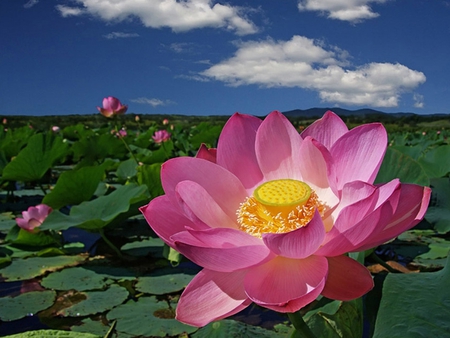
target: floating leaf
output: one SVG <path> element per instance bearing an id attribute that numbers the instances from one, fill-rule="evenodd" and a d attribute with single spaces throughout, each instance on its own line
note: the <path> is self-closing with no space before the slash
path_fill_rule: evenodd
<path id="1" fill-rule="evenodd" d="M 197 328 L 184 324 L 174 319 L 174 309 L 169 308 L 167 302 L 160 302 L 154 297 L 140 297 L 137 302 L 131 300 L 126 303 L 115 308 L 106 315 L 109 321 L 117 320 L 117 324 L 116 331 L 123 332 L 136 336 L 158 336 L 156 337 L 174 336 L 185 332 L 189 334 L 197 330 Z"/>
<path id="2" fill-rule="evenodd" d="M 151 238 L 141 241 L 137 241 L 128 243 L 121 247 L 122 252 L 132 256 L 146 256 L 150 254 L 159 254 L 159 256 L 162 256 L 162 251 L 164 246 L 164 242 L 158 238 Z"/>
<path id="3" fill-rule="evenodd" d="M 71 331 L 91 333 L 92 334 L 96 334 L 104 338 L 107 338 L 106 335 L 108 331 L 109 331 L 111 327 L 104 324 L 103 322 L 99 321 L 95 321 L 89 318 L 85 318 L 81 323 L 81 325 L 71 326 Z M 133 336 L 122 333 L 118 334 L 115 334 L 111 337 L 118 338 L 136 338 Z"/>
<path id="4" fill-rule="evenodd" d="M 276 338 L 281 336 L 277 333 L 260 327 L 250 325 L 240 322 L 232 320 L 223 320 L 214 322 L 207 325 L 191 335 L 192 338 L 218 338 L 241 337 L 251 337 L 272 338 Z"/>
<path id="5" fill-rule="evenodd" d="M 68 153 L 68 145 L 64 143 L 61 137 L 58 137 L 50 133 L 44 134 L 40 133 L 31 137 L 27 145 L 3 170 L 3 179 L 6 180 L 22 181 L 24 182 L 40 180 L 48 170 L 53 166 L 56 161 L 64 156 Z"/>
<path id="6" fill-rule="evenodd" d="M 71 227 L 77 227 L 89 230 L 97 230 L 106 226 L 120 215 L 127 217 L 131 216 L 126 212 L 138 213 L 137 206 L 132 204 L 138 203 L 140 206 L 149 199 L 147 188 L 144 186 L 138 186 L 134 184 L 121 186 L 108 195 L 100 197 L 94 200 L 88 202 L 84 202 L 77 206 L 71 207 L 70 215 L 66 215 L 58 211 L 53 211 L 45 220 L 41 226 L 42 230 L 52 229 L 53 230 L 65 230 Z"/>
<path id="7" fill-rule="evenodd" d="M 90 290 L 101 289 L 105 287 L 109 284 L 107 280 L 103 277 L 90 270 L 88 270 L 82 267 L 75 267 L 73 268 L 65 269 L 61 271 L 52 273 L 43 279 L 41 283 L 42 286 L 48 289 L 61 290 L 74 290 L 81 291 Z"/>
<path id="8" fill-rule="evenodd" d="M 374 338 L 383 338 L 388 337 L 392 338 L 415 337 L 447 337 L 450 330 L 450 323 L 449 319 L 450 307 L 450 290 L 448 286 L 450 282 L 450 257 L 449 257 L 443 270 L 436 272 L 426 272 L 415 274 L 388 274 L 384 282 L 381 302 L 375 327 Z"/>
<path id="9" fill-rule="evenodd" d="M 64 206 L 71 205 L 75 205 L 81 203 L 81 202 L 90 200 L 97 188 L 104 175 L 105 170 L 104 166 L 96 166 L 92 167 L 84 167 L 77 170 L 72 170 L 64 172 L 61 174 L 53 190 L 43 198 L 42 203 L 49 205 L 54 209 L 59 209 Z"/>
<path id="10" fill-rule="evenodd" d="M 382 164 L 376 178 L 375 183 L 385 183 L 390 181 L 395 178 L 399 178 L 402 183 L 412 183 L 427 186 L 429 185 L 429 179 L 424 170 L 417 161 L 395 149 L 388 147 Z"/>
<path id="11" fill-rule="evenodd" d="M 29 331 L 22 333 L 6 336 L 3 338 L 102 338 L 102 336 L 88 333 L 75 332 L 59 330 L 37 330 L 33 331 Z"/>
<path id="12" fill-rule="evenodd" d="M 101 291 L 89 291 L 80 293 L 85 299 L 73 305 L 58 312 L 58 314 L 67 317 L 87 316 L 88 315 L 105 312 L 124 302 L 128 297 L 128 291 L 123 287 L 113 284 L 107 290 Z"/>
<path id="13" fill-rule="evenodd" d="M 160 295 L 176 292 L 184 289 L 193 278 L 195 276 L 179 273 L 177 274 L 171 274 L 156 276 L 144 276 L 138 278 L 138 282 L 135 287 L 138 291 L 151 294 Z"/>
<path id="14" fill-rule="evenodd" d="M 450 242 L 446 241 L 439 243 L 433 243 L 429 244 L 430 251 L 427 252 L 416 257 L 419 259 L 429 259 L 446 258 L 450 252 Z"/>
<path id="15" fill-rule="evenodd" d="M 14 260 L 13 263 L 0 271 L 0 275 L 8 281 L 12 281 L 27 280 L 44 274 L 49 271 L 55 271 L 68 266 L 73 266 L 78 264 L 86 259 L 86 257 L 80 256 L 58 256 L 54 257 L 34 257 L 18 260 Z"/>
<path id="16" fill-rule="evenodd" d="M 28 315 L 34 315 L 38 312 L 46 309 L 53 305 L 57 294 L 53 291 L 48 290 L 46 291 L 36 291 L 24 293 L 14 297 L 6 297 L 0 298 L 0 320 L 5 321 L 13 321 L 27 316 Z"/>

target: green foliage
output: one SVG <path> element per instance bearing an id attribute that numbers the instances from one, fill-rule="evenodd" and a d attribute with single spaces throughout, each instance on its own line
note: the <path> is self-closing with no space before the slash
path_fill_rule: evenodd
<path id="1" fill-rule="evenodd" d="M 50 307 L 53 303 L 56 297 L 56 292 L 48 290 L 46 291 L 34 292 L 30 292 L 19 295 L 15 297 L 6 297 L 0 298 L 0 320 L 5 321 L 11 321 L 19 319 L 27 316 L 28 315 L 33 315 L 40 311 Z"/>
<path id="2" fill-rule="evenodd" d="M 197 328 L 183 324 L 174 319 L 174 309 L 170 308 L 168 304 L 163 301 L 159 301 L 154 297 L 141 297 L 136 301 L 131 300 L 126 303 L 115 308 L 107 314 L 107 320 L 117 320 L 117 324 L 116 331 L 130 334 L 134 336 L 149 336 L 164 337 L 167 335 L 172 336 L 180 334 L 184 332 L 191 333 L 197 330 Z"/>
<path id="3" fill-rule="evenodd" d="M 125 219 L 138 213 L 137 207 L 143 205 L 149 198 L 146 186 L 138 186 L 134 184 L 129 185 L 121 186 L 108 195 L 100 197 L 91 201 L 85 202 L 71 208 L 70 214 L 66 215 L 58 211 L 53 211 L 42 224 L 40 228 L 43 230 L 64 230 L 73 227 L 77 227 L 93 231 L 104 228 L 120 216 Z"/>
<path id="4" fill-rule="evenodd" d="M 46 204 L 54 209 L 59 209 L 64 206 L 71 205 L 75 205 L 81 203 L 81 202 L 90 200 L 97 188 L 100 182 L 103 178 L 105 174 L 105 166 L 93 166 L 91 167 L 83 167 L 77 170 L 72 170 L 64 172 L 61 174 L 53 190 L 43 198 L 42 203 Z"/>
<path id="5" fill-rule="evenodd" d="M 273 338 L 280 337 L 280 335 L 272 331 L 267 330 L 259 327 L 250 325 L 236 321 L 232 320 L 222 320 L 220 321 L 214 322 L 207 325 L 191 335 L 192 338 L 218 338 L 241 337 L 250 337 Z"/>
<path id="6" fill-rule="evenodd" d="M 31 137 L 26 147 L 22 150 L 20 152 L 15 159 L 10 162 L 3 170 L 3 174 L 2 178 L 5 180 L 11 180 L 27 182 L 40 180 L 49 169 L 59 160 L 68 154 L 69 149 L 67 144 L 63 142 L 62 138 L 49 133 L 45 134 L 40 133 Z"/>
<path id="7" fill-rule="evenodd" d="M 25 259 L 15 260 L 8 266 L 0 270 L 0 274 L 5 280 L 10 281 L 28 280 L 45 274 L 46 272 L 58 270 L 63 268 L 73 266 L 78 264 L 86 259 L 86 257 L 78 256 L 57 256 L 55 257 L 33 257 Z"/>
<path id="8" fill-rule="evenodd" d="M 387 276 L 383 286 L 383 296 L 381 300 L 373 338 L 380 338 L 389 337 L 393 338 L 414 337 L 443 337 L 447 336 L 450 329 L 450 323 L 447 316 L 450 312 L 450 291 L 448 287 L 450 280 L 450 257 L 449 257 L 445 268 L 441 271 L 429 273 L 409 274 L 390 274 Z"/>
<path id="9" fill-rule="evenodd" d="M 156 295 L 162 295 L 175 292 L 180 291 L 185 288 L 194 276 L 181 273 L 173 274 L 166 274 L 159 275 L 155 275 L 139 277 L 136 286 L 136 290 L 145 293 Z"/>
<path id="10" fill-rule="evenodd" d="M 109 283 L 104 277 L 90 270 L 80 267 L 74 267 L 52 273 L 43 279 L 41 283 L 42 286 L 48 289 L 59 290 L 72 290 L 82 291 L 98 289 L 104 289 Z"/>

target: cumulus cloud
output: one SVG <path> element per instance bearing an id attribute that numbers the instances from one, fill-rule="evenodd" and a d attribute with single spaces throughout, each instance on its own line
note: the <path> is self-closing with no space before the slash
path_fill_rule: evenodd
<path id="1" fill-rule="evenodd" d="M 38 0 L 30 0 L 22 6 L 27 9 L 28 9 L 34 6 L 35 5 L 40 1 Z"/>
<path id="2" fill-rule="evenodd" d="M 260 41 L 252 41 L 240 43 L 234 56 L 214 65 L 199 74 L 203 77 L 221 81 L 231 86 L 252 85 L 258 85 L 262 87 L 297 87 L 317 91 L 320 98 L 324 101 L 339 104 L 367 105 L 381 107 L 397 107 L 401 93 L 412 90 L 427 79 L 422 72 L 416 71 L 398 63 L 373 63 L 357 66 L 351 65 L 348 60 L 349 54 L 336 47 L 331 46 L 327 47 L 321 42 L 301 36 L 294 36 L 288 41 L 275 41 L 271 39 Z"/>
<path id="3" fill-rule="evenodd" d="M 126 38 L 139 37 L 139 34 L 135 33 L 114 32 L 110 33 L 103 36 L 107 39 L 109 39 Z"/>
<path id="4" fill-rule="evenodd" d="M 216 3 L 211 0 L 186 0 L 182 1 L 170 0 L 74 0 L 81 5 L 77 7 L 71 7 L 60 5 L 56 7 L 64 17 L 85 14 L 89 14 L 100 18 L 108 22 L 121 21 L 129 18 L 138 17 L 146 27 L 159 28 L 168 27 L 177 32 L 187 31 L 192 29 L 208 27 L 223 28 L 234 32 L 239 35 L 244 35 L 257 32 L 256 26 L 245 15 L 244 8 Z"/>
<path id="5" fill-rule="evenodd" d="M 131 102 L 142 104 L 146 104 L 150 105 L 155 108 L 156 107 L 161 106 L 165 106 L 174 104 L 176 103 L 170 100 L 163 100 L 155 98 L 151 98 L 151 99 L 145 97 L 141 97 L 139 98 L 130 100 L 133 101 Z"/>
<path id="6" fill-rule="evenodd" d="M 369 19 L 375 18 L 379 16 L 379 14 L 374 12 L 369 5 L 371 3 L 383 3 L 388 0 L 299 0 L 298 5 L 298 9 L 301 11 L 317 11 L 327 14 L 328 18 L 352 22 L 354 23 Z"/>

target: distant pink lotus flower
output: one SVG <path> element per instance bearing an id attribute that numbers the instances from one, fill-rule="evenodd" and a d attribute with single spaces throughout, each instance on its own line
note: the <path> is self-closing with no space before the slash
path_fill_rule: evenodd
<path id="1" fill-rule="evenodd" d="M 162 121 L 163 125 L 168 125 L 169 124 L 169 120 L 167 119 L 165 119 Z"/>
<path id="2" fill-rule="evenodd" d="M 29 207 L 27 211 L 22 212 L 22 218 L 18 217 L 16 218 L 16 222 L 18 226 L 27 231 L 32 232 L 35 228 L 39 227 L 46 218 L 52 211 L 52 208 L 44 204 L 39 204 L 41 205 L 33 206 Z"/>
<path id="3" fill-rule="evenodd" d="M 97 107 L 100 113 L 106 117 L 110 117 L 123 114 L 127 111 L 128 107 L 127 105 L 122 105 L 120 101 L 116 98 L 111 96 L 103 99 L 103 108 L 99 107 Z"/>
<path id="4" fill-rule="evenodd" d="M 56 126 L 53 126 L 52 129 L 53 132 L 58 133 L 60 131 L 60 127 Z"/>
<path id="5" fill-rule="evenodd" d="M 366 124 L 349 130 L 338 116 L 329 111 L 300 135 L 284 115 L 278 112 L 271 113 L 262 121 L 255 117 L 238 114 L 232 116 L 221 133 L 216 154 L 205 148 L 201 149 L 196 158 L 182 157 L 171 159 L 164 163 L 161 170 L 161 180 L 166 195 L 157 197 L 140 209 L 150 226 L 167 244 L 204 269 L 186 287 L 177 306 L 177 320 L 191 325 L 201 326 L 237 313 L 252 303 L 280 312 L 295 312 L 315 300 L 321 294 L 330 299 L 349 300 L 360 297 L 373 287 L 372 277 L 366 268 L 345 254 L 375 247 L 395 237 L 414 226 L 423 218 L 428 205 L 431 192 L 429 188 L 411 184 L 401 184 L 398 179 L 379 185 L 373 184 L 383 159 L 387 145 L 387 133 L 380 123 Z"/>
<path id="6" fill-rule="evenodd" d="M 158 130 L 160 131 L 156 131 L 152 138 L 156 143 L 160 143 L 165 142 L 169 140 L 170 140 L 171 134 L 169 133 L 165 130 Z"/>

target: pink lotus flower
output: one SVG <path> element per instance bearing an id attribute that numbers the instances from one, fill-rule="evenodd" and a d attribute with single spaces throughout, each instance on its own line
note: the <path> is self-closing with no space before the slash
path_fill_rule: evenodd
<path id="1" fill-rule="evenodd" d="M 41 205 L 33 206 L 29 207 L 27 211 L 22 212 L 22 218 L 18 217 L 16 220 L 17 225 L 26 231 L 33 232 L 33 230 L 41 225 L 48 215 L 52 212 L 52 208 L 44 204 L 39 204 Z"/>
<path id="2" fill-rule="evenodd" d="M 373 185 L 387 148 L 387 135 L 383 125 L 376 123 L 363 125 L 350 130 L 338 116 L 330 111 L 300 134 L 280 112 L 273 112 L 262 121 L 255 117 L 238 114 L 232 116 L 222 131 L 215 156 L 203 148 L 197 158 L 182 157 L 169 160 L 162 165 L 161 177 L 165 195 L 156 198 L 140 209 L 153 230 L 169 245 L 197 264 L 204 268 L 184 290 L 177 307 L 177 320 L 191 325 L 201 326 L 237 313 L 253 302 L 263 307 L 280 312 L 295 312 L 315 300 L 321 294 L 330 299 L 349 300 L 360 297 L 373 287 L 372 277 L 364 266 L 347 256 L 346 253 L 365 250 L 383 243 L 415 225 L 423 218 L 429 202 L 430 188 L 411 184 L 402 184 L 396 179 L 381 185 Z"/>
<path id="3" fill-rule="evenodd" d="M 163 119 L 162 123 L 164 124 L 162 125 L 168 125 L 169 124 L 169 120 L 167 119 Z"/>
<path id="4" fill-rule="evenodd" d="M 97 107 L 100 113 L 106 117 L 110 117 L 123 114 L 127 111 L 128 107 L 127 105 L 122 105 L 120 101 L 116 98 L 111 96 L 103 99 L 103 108 L 99 107 Z"/>
<path id="5" fill-rule="evenodd" d="M 152 138 L 156 143 L 160 143 L 165 142 L 169 140 L 170 140 L 171 134 L 169 133 L 165 130 L 158 130 L 160 131 L 156 131 Z"/>
<path id="6" fill-rule="evenodd" d="M 60 127 L 58 126 L 54 126 L 51 128 L 54 133 L 56 133 L 60 132 Z"/>

